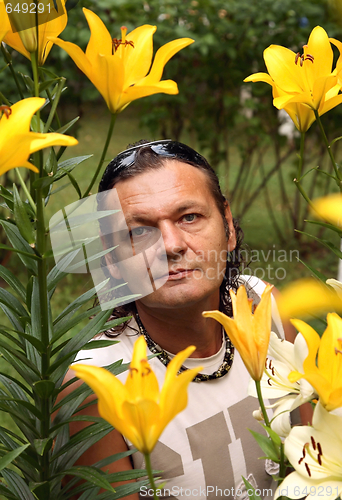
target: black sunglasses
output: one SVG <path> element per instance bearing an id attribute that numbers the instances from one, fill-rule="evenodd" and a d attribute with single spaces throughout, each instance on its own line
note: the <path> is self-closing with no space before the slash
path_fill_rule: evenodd
<path id="1" fill-rule="evenodd" d="M 101 184 L 106 183 L 106 179 L 108 176 L 111 178 L 115 177 L 122 171 L 134 165 L 138 152 L 144 148 L 149 148 L 156 154 L 160 156 L 181 160 L 190 164 L 197 166 L 201 166 L 211 170 L 210 165 L 204 157 L 188 146 L 179 142 L 166 139 L 141 144 L 128 149 L 120 153 L 108 164 L 99 187 L 99 191 L 101 191 Z"/>

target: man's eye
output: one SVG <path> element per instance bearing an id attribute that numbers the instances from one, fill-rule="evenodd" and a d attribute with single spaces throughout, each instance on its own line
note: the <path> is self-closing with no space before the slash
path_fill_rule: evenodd
<path id="1" fill-rule="evenodd" d="M 185 220 L 185 222 L 193 222 L 199 217 L 195 214 L 189 213 L 191 214 L 187 214 L 183 216 L 183 220 Z"/>
<path id="2" fill-rule="evenodd" d="M 149 230 L 149 228 L 142 226 L 141 227 L 137 227 L 132 229 L 130 232 L 131 236 L 135 237 L 144 236 L 148 234 Z"/>

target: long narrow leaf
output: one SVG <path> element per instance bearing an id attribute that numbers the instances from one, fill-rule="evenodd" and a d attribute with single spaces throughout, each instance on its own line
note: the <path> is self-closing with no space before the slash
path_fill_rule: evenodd
<path id="1" fill-rule="evenodd" d="M 98 333 L 98 332 L 104 325 L 112 313 L 111 309 L 106 311 L 103 311 L 89 321 L 89 323 L 73 338 L 70 341 L 62 350 L 59 354 L 57 361 L 51 365 L 51 373 L 54 371 L 59 359 L 61 359 L 73 352 L 80 350 L 92 337 Z M 61 372 L 58 376 L 62 376 Z"/>
<path id="2" fill-rule="evenodd" d="M 297 230 L 295 230 L 299 233 L 303 234 L 312 238 L 319 242 L 323 245 L 330 249 L 339 259 L 342 259 L 342 254 L 341 250 L 328 240 L 322 239 L 314 236 L 308 233 Z"/>
<path id="3" fill-rule="evenodd" d="M 22 253 L 17 252 L 19 257 L 23 263 L 29 270 L 32 274 L 37 275 L 37 263 L 36 261 L 37 257 L 30 246 L 21 235 L 17 227 L 13 224 L 9 222 L 5 221 L 0 221 L 0 223 L 5 231 L 7 236 L 15 251 L 21 251 Z"/>
<path id="4" fill-rule="evenodd" d="M 35 232 L 33 227 L 29 216 L 25 207 L 26 204 L 21 200 L 20 196 L 15 184 L 13 184 L 13 190 L 14 212 L 15 218 L 17 226 L 21 235 L 29 244 L 33 244 L 35 241 Z"/>
<path id="5" fill-rule="evenodd" d="M 0 471 L 2 470 L 6 467 L 14 460 L 29 446 L 31 445 L 27 444 L 26 445 L 19 447 L 14 450 L 9 452 L 1 459 L 0 460 Z"/>
<path id="6" fill-rule="evenodd" d="M 96 486 L 110 491 L 114 493 L 115 491 L 106 478 L 106 475 L 102 472 L 93 467 L 89 466 L 77 466 L 66 470 L 61 474 L 65 474 L 78 477 L 90 482 Z"/>
<path id="7" fill-rule="evenodd" d="M 28 313 L 17 298 L 11 293 L 3 288 L 0 288 L 0 303 L 4 304 L 7 308 L 11 309 L 13 313 L 17 315 L 19 318 L 23 318 L 27 317 L 29 320 L 29 316 Z"/>
<path id="8" fill-rule="evenodd" d="M 11 492 L 15 494 L 19 500 L 36 500 L 32 493 L 30 491 L 28 486 L 22 478 L 15 472 L 9 469 L 5 469 L 1 472 Z"/>
<path id="9" fill-rule="evenodd" d="M 1 265 L 0 266 L 0 277 L 9 284 L 12 288 L 20 297 L 24 302 L 26 298 L 26 293 L 25 288 L 20 281 L 10 270 L 5 267 Z"/>

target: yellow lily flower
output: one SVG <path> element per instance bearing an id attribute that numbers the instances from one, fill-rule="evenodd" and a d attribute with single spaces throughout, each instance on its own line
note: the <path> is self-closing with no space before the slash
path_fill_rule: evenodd
<path id="1" fill-rule="evenodd" d="M 207 311 L 202 313 L 204 317 L 210 317 L 222 324 L 233 344 L 239 352 L 246 367 L 252 378 L 256 381 L 260 381 L 264 371 L 271 329 L 271 291 L 273 286 L 267 285 L 262 295 L 261 300 L 253 315 L 251 308 L 251 301 L 248 299 L 246 290 L 244 286 L 239 287 L 236 296 L 232 290 L 230 292 L 232 303 L 234 320 L 219 311 Z"/>
<path id="2" fill-rule="evenodd" d="M 315 211 L 319 216 L 337 226 L 342 227 L 342 197 L 341 193 L 334 194 L 324 197 L 318 199 L 313 202 L 313 207 Z"/>
<path id="3" fill-rule="evenodd" d="M 5 5 L 3 1 L 4 0 L 0 0 L 0 17 L 1 21 L 0 26 L 0 44 L 1 44 L 4 38 L 9 31 L 11 31 L 11 25 L 7 15 Z"/>
<path id="4" fill-rule="evenodd" d="M 337 82 L 337 70 L 332 71 L 333 59 L 333 53 L 328 36 L 323 28 L 317 26 L 312 31 L 309 38 L 308 44 L 303 47 L 303 55 L 297 54 L 282 46 L 272 45 L 264 51 L 264 60 L 269 73 L 257 73 L 245 78 L 245 82 L 253 82 L 262 81 L 272 86 L 274 99 L 272 104 L 279 109 L 285 109 L 293 120 L 296 126 L 301 132 L 306 132 L 315 119 L 314 110 L 318 111 L 319 115 L 322 115 L 342 102 L 342 95 L 338 95 L 341 86 Z"/>
<path id="5" fill-rule="evenodd" d="M 77 376 L 86 382 L 98 396 L 98 406 L 99 414 L 119 431 L 123 435 L 141 452 L 145 455 L 151 453 L 165 427 L 178 413 L 185 409 L 187 402 L 187 386 L 200 370 L 202 368 L 186 370 L 179 375 L 177 373 L 186 358 L 195 350 L 195 346 L 190 346 L 176 355 L 168 365 L 162 390 L 159 391 L 158 381 L 146 358 L 147 348 L 145 338 L 141 335 L 135 343 L 132 361 L 130 365 L 128 377 L 125 384 L 104 368 L 80 364 L 71 365 Z"/>
<path id="6" fill-rule="evenodd" d="M 90 10 L 83 8 L 84 13 L 91 31 L 90 39 L 85 54 L 77 45 L 51 37 L 51 41 L 65 50 L 84 74 L 88 77 L 104 98 L 111 113 L 119 113 L 131 102 L 137 99 L 157 93 L 178 94 L 177 84 L 171 80 L 160 81 L 165 64 L 175 53 L 194 42 L 189 38 L 183 38 L 167 43 L 157 51 L 152 67 L 153 44 L 152 37 L 156 30 L 155 26 L 145 25 L 137 28 L 126 36 L 126 27 L 121 27 L 121 39 L 113 39 L 100 18 Z"/>
<path id="7" fill-rule="evenodd" d="M 54 43 L 47 38 L 54 36 L 58 36 L 65 28 L 67 23 L 67 12 L 65 8 L 65 1 L 62 0 L 59 8 L 63 7 L 63 14 L 54 19 L 53 18 L 56 14 L 50 6 L 50 12 L 47 8 L 46 4 L 43 5 L 46 7 L 43 14 L 37 14 L 44 17 L 45 22 L 39 22 L 38 27 L 38 65 L 43 66 L 49 53 Z M 31 60 L 31 53 L 37 49 L 37 38 L 36 27 L 34 27 L 13 32 L 10 24 L 10 29 L 2 40 L 8 45 Z M 5 13 L 2 18 L 6 26 L 13 17 L 13 26 L 17 26 L 18 21 L 14 19 L 14 13 L 10 14 Z M 2 12 L 4 1 L 0 0 L 0 7 Z M 23 17 L 26 14 L 20 13 L 19 16 Z M 24 25 L 27 26 L 27 20 Z"/>
<path id="8" fill-rule="evenodd" d="M 281 294 L 277 300 L 277 304 L 280 316 L 285 319 L 301 316 L 315 315 L 333 310 L 342 311 L 342 299 L 334 290 L 315 279 L 311 278 L 305 278 L 291 283 L 283 289 Z"/>
<path id="9" fill-rule="evenodd" d="M 328 313 L 327 318 L 328 325 L 321 338 L 312 327 L 302 321 L 297 319 L 291 321 L 296 328 L 301 332 L 305 339 L 309 350 L 309 354 L 303 363 L 303 374 L 293 370 L 289 375 L 289 379 L 292 383 L 302 378 L 309 382 L 318 394 L 320 402 L 328 412 L 342 406 L 342 318 L 335 313 Z"/>
<path id="10" fill-rule="evenodd" d="M 29 155 L 44 148 L 56 145 L 67 146 L 78 145 L 78 141 L 72 137 L 57 133 L 35 133 L 30 131 L 30 125 L 32 117 L 37 110 L 44 104 L 45 99 L 33 97 L 19 101 L 10 107 L 5 107 L 4 111 L 0 120 L 0 176 L 11 169 L 18 167 L 25 167 L 37 172 L 37 168 L 28 161 Z"/>

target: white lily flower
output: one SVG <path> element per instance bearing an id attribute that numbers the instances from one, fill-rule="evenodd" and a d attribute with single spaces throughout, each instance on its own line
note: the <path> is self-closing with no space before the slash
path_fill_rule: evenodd
<path id="1" fill-rule="evenodd" d="M 342 419 L 341 412 L 327 412 L 319 402 L 314 411 L 312 426 L 298 426 L 293 428 L 285 441 L 285 454 L 296 471 L 288 475 L 277 489 L 275 495 L 275 499 L 283 495 L 293 499 L 307 498 L 311 500 L 334 500 L 338 497 L 342 499 Z"/>
<path id="2" fill-rule="evenodd" d="M 266 407 L 275 409 L 271 423 L 271 427 L 279 436 L 284 437 L 288 435 L 291 429 L 290 418 L 290 412 L 304 403 L 313 399 L 315 393 L 313 388 L 305 379 L 301 379 L 296 382 L 292 383 L 288 380 L 288 375 L 294 370 L 299 371 L 303 371 L 303 362 L 308 354 L 308 350 L 306 342 L 303 336 L 299 332 L 296 338 L 294 344 L 285 340 L 281 340 L 274 332 L 271 332 L 265 371 L 261 383 L 262 394 L 264 398 L 270 399 L 279 398 L 277 402 Z M 257 395 L 254 381 L 251 378 L 248 391 L 249 395 L 256 397 Z"/>
<path id="3" fill-rule="evenodd" d="M 333 288 L 338 295 L 342 298 L 342 282 L 339 281 L 335 279 L 327 279 L 326 282 L 329 285 Z"/>

